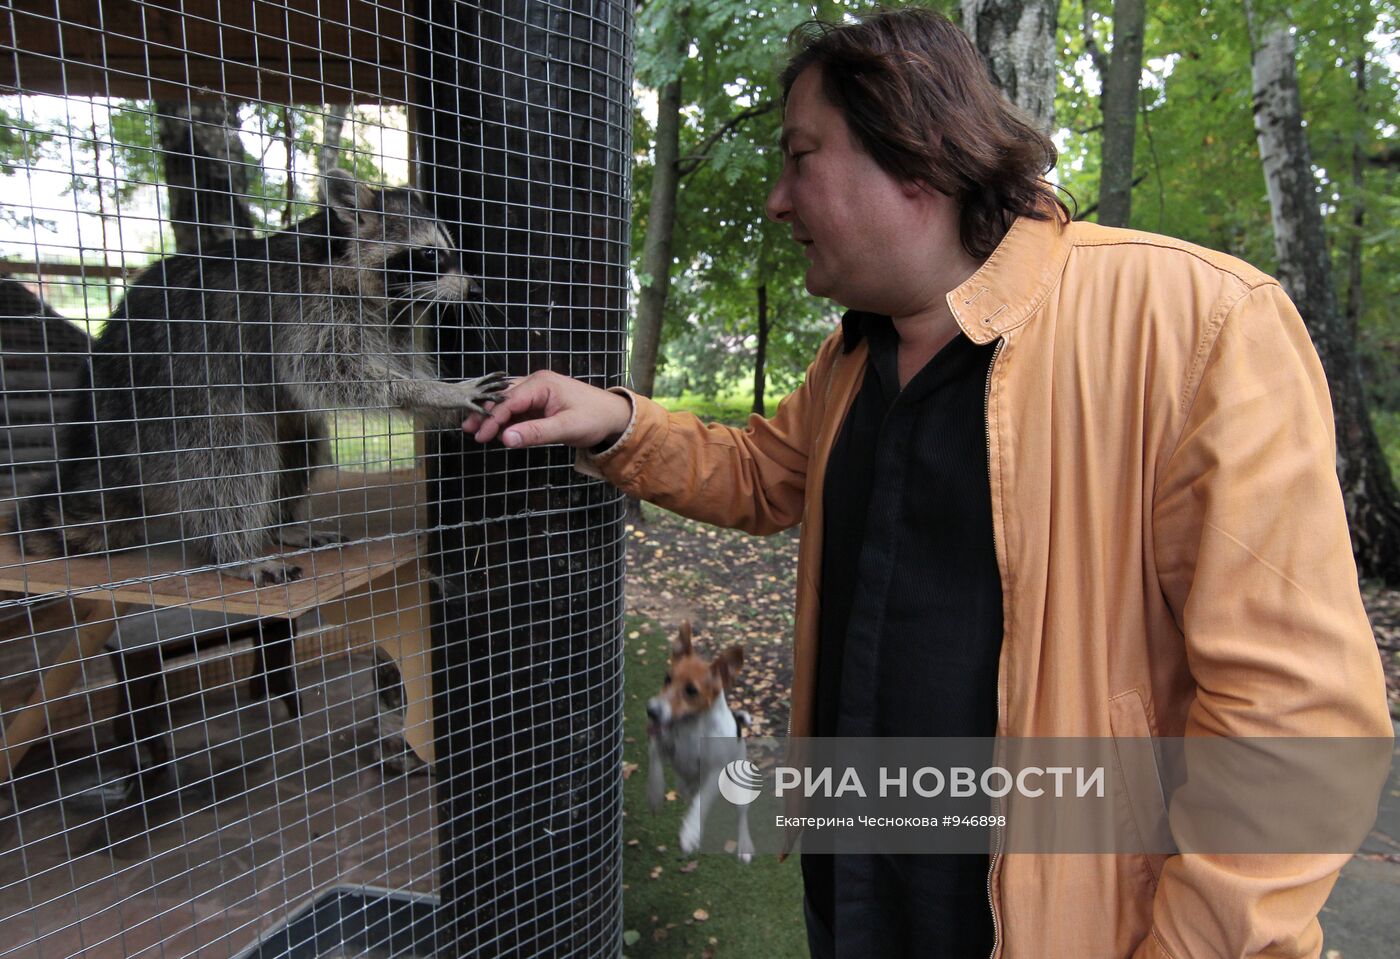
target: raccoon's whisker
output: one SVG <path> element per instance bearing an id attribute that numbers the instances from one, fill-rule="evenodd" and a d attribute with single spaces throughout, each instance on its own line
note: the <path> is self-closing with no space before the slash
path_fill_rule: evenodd
<path id="1" fill-rule="evenodd" d="M 489 302 L 483 298 L 481 302 L 463 299 L 460 303 L 474 319 L 483 339 L 484 344 L 488 351 L 503 357 L 505 352 L 496 334 L 496 330 L 489 326 L 486 321 L 485 305 Z M 505 316 L 504 311 L 498 308 L 504 321 Z"/>
<path id="2" fill-rule="evenodd" d="M 409 311 L 418 305 L 418 301 L 410 299 L 405 302 L 403 306 L 398 309 L 389 319 L 390 326 L 397 323 L 404 313 Z"/>

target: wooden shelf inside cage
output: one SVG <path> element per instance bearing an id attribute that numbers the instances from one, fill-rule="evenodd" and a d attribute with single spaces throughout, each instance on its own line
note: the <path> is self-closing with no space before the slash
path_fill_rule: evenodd
<path id="1" fill-rule="evenodd" d="M 248 581 L 213 570 L 187 571 L 178 546 L 163 546 L 64 559 L 24 558 L 13 535 L 0 536 L 0 589 L 29 595 L 64 594 L 157 606 L 178 605 L 217 610 L 232 614 L 294 618 L 348 594 L 388 571 L 416 559 L 419 553 L 416 531 L 422 528 L 425 505 L 418 475 L 412 471 L 361 474 L 330 470 L 313 489 L 311 513 L 317 529 L 338 529 L 346 545 L 290 552 L 292 560 L 302 567 L 302 578 L 290 583 L 255 587 Z"/>
<path id="2" fill-rule="evenodd" d="M 333 641 L 323 632 L 315 640 L 320 655 L 374 643 L 398 663 L 406 701 L 405 738 L 422 759 L 432 761 L 430 657 L 427 587 L 420 564 L 419 531 L 425 527 L 426 502 L 421 476 L 414 470 L 377 473 L 324 470 L 313 484 L 310 513 L 317 529 L 336 529 L 347 542 L 342 545 L 292 552 L 302 570 L 301 580 L 256 588 L 250 582 L 212 570 L 185 571 L 178 547 L 156 547 L 68 559 L 23 558 L 12 534 L 0 535 L 0 590 L 32 596 L 63 597 L 53 608 L 72 636 L 42 667 L 24 706 L 7 710 L 0 760 L 0 783 L 4 782 L 30 747 L 49 730 L 62 728 L 54 713 L 70 696 L 84 674 L 83 663 L 99 655 L 121 616 L 139 607 L 182 606 L 231 614 L 294 619 L 317 610 L 322 626 L 339 632 Z"/>

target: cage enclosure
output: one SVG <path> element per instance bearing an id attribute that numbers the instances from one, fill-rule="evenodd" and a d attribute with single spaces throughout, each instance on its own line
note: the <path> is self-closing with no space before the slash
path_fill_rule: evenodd
<path id="1" fill-rule="evenodd" d="M 459 432 L 462 415 L 503 388 L 498 376 L 549 368 L 607 386 L 621 382 L 626 332 L 632 9 L 620 0 L 453 2 L 446 0 L 146 0 L 13 0 L 0 18 L 0 385 L 0 956 L 498 956 L 615 954 L 620 948 L 622 502 L 613 489 L 574 472 L 572 451 L 479 449 Z"/>

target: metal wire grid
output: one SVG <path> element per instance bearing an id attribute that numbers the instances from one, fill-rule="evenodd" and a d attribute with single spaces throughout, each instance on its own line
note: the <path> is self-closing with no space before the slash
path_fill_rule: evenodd
<path id="1" fill-rule="evenodd" d="M 10 593 L 0 593 L 0 656 L 5 657 L 5 800 L 0 806 L 0 956 L 341 955 L 589 955 L 615 951 L 619 942 L 621 506 L 614 492 L 576 477 L 562 451 L 478 452 L 449 432 L 415 433 L 384 404 L 360 403 L 335 416 L 337 483 L 313 497 L 313 514 L 340 528 L 348 543 L 293 550 L 301 580 L 255 589 L 152 526 L 143 537 L 167 549 L 101 553 L 70 563 L 0 562 Z M 81 217 L 80 187 L 98 185 L 100 239 L 42 243 L 38 227 L 3 252 L 30 261 L 42 293 L 83 320 L 128 291 L 139 267 L 177 252 L 162 231 L 140 248 L 141 224 L 169 227 L 168 190 L 148 212 L 132 198 L 161 185 L 150 159 L 197 161 L 193 125 L 185 153 L 166 144 L 139 163 L 118 164 L 118 119 L 161 126 L 173 106 L 194 118 L 212 95 L 243 101 L 250 113 L 289 103 L 321 126 L 353 102 L 352 125 L 375 132 L 408 118 L 414 174 L 480 288 L 475 314 L 438 310 L 414 347 L 449 380 L 505 363 L 517 374 L 546 365 L 607 384 L 620 380 L 625 333 L 631 16 L 625 3 L 414 3 L 79 3 L 51 0 L 9 4 L 0 14 L 10 72 L 0 129 L 23 145 L 8 177 L 66 173 L 75 185 L 69 203 L 5 197 L 14 218 Z M 57 375 L 92 351 L 65 326 L 11 324 L 35 312 L 6 307 L 0 330 L 7 415 L 26 396 L 45 412 L 20 425 L 42 441 L 17 458 L 15 417 L 7 416 L 6 444 L 20 482 L 32 482 L 64 457 L 57 408 L 87 392 Z M 238 133 L 261 147 L 259 188 L 228 182 L 229 222 L 239 222 L 237 203 L 287 213 L 244 226 L 284 227 L 315 208 L 267 173 L 279 134 L 244 122 Z M 39 90 L 64 104 L 60 128 L 95 155 L 91 171 L 68 152 L 31 151 Z M 219 267 L 202 233 L 191 253 L 201 265 L 199 284 L 167 285 L 167 297 L 217 286 Z M 316 928 L 327 888 L 379 887 L 341 895 L 332 929 Z M 406 741 L 436 752 L 432 773 L 399 771 L 416 757 Z M 28 699 L 40 732 L 18 737 L 13 722 Z M 353 142 L 342 147 L 352 166 L 386 152 Z M 133 675 L 127 662 L 156 639 L 163 650 Z M 262 299 L 297 304 L 308 291 L 299 282 Z M 244 248 L 233 256 L 239 268 L 280 262 Z M 154 695 L 144 706 L 121 699 L 144 682 Z M 118 624 L 121 636 L 107 655 L 98 642 Z M 207 201 L 193 225 L 218 227 Z M 126 353 L 133 367 L 158 353 Z M 60 694 L 62 668 L 77 681 Z M 376 433 L 391 445 L 364 451 Z"/>

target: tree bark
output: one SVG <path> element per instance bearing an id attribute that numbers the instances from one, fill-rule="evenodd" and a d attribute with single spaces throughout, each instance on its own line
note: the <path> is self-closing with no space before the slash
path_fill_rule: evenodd
<path id="1" fill-rule="evenodd" d="M 1135 144 L 1144 38 L 1145 18 L 1145 0 L 1114 0 L 1113 45 L 1107 71 L 1103 78 L 1102 106 L 1103 122 L 1102 156 L 1098 220 L 1103 225 L 1127 227 L 1130 222 Z"/>
<path id="2" fill-rule="evenodd" d="M 1055 88 L 1056 84 L 1058 4 L 1055 0 L 961 0 L 962 26 L 980 52 L 995 82 L 1012 102 L 1029 114 L 1040 129 L 1048 134 L 1053 129 Z"/>
<path id="3" fill-rule="evenodd" d="M 324 175 L 338 166 L 342 150 L 342 138 L 344 123 L 351 109 L 350 105 L 329 105 L 324 119 L 323 137 L 318 152 L 318 173 Z"/>
<path id="4" fill-rule="evenodd" d="M 158 101 L 159 133 L 169 200 L 168 218 L 174 230 L 177 252 L 192 253 L 231 240 L 240 231 L 256 228 L 248 203 L 248 169 L 253 161 L 248 157 L 236 127 L 237 109 L 227 98 L 206 100 Z"/>
<path id="5" fill-rule="evenodd" d="M 1351 228 L 1347 249 L 1348 279 L 1345 309 L 1347 335 L 1354 340 L 1358 337 L 1359 321 L 1363 306 L 1363 272 L 1362 267 L 1363 241 L 1366 213 L 1365 185 L 1366 161 L 1364 146 L 1364 127 L 1359 126 L 1354 135 L 1352 150 L 1352 197 Z M 1366 82 L 1367 62 L 1365 52 L 1356 54 L 1354 65 L 1356 73 L 1356 99 L 1359 117 L 1364 119 L 1366 115 Z"/>
<path id="6" fill-rule="evenodd" d="M 758 337 L 755 357 L 752 412 L 766 417 L 765 395 L 766 379 L 766 356 L 770 325 L 768 312 L 767 283 L 757 286 L 757 319 Z"/>
<path id="7" fill-rule="evenodd" d="M 682 98 L 682 81 L 678 75 L 661 89 L 658 99 L 658 115 L 649 211 L 643 250 L 643 271 L 647 279 L 640 292 L 634 329 L 631 369 L 633 390 L 650 397 L 653 392 L 662 321 L 668 294 L 677 203 L 680 113 Z"/>
<path id="8" fill-rule="evenodd" d="M 1319 197 L 1302 120 L 1295 59 L 1295 41 L 1283 11 L 1266 16 L 1256 2 L 1245 1 L 1251 38 L 1255 127 L 1272 211 L 1279 278 L 1305 320 L 1329 382 L 1336 428 L 1338 471 L 1352 537 L 1353 550 L 1361 575 L 1400 586 L 1400 500 L 1367 411 L 1355 340 L 1338 308 Z"/>

